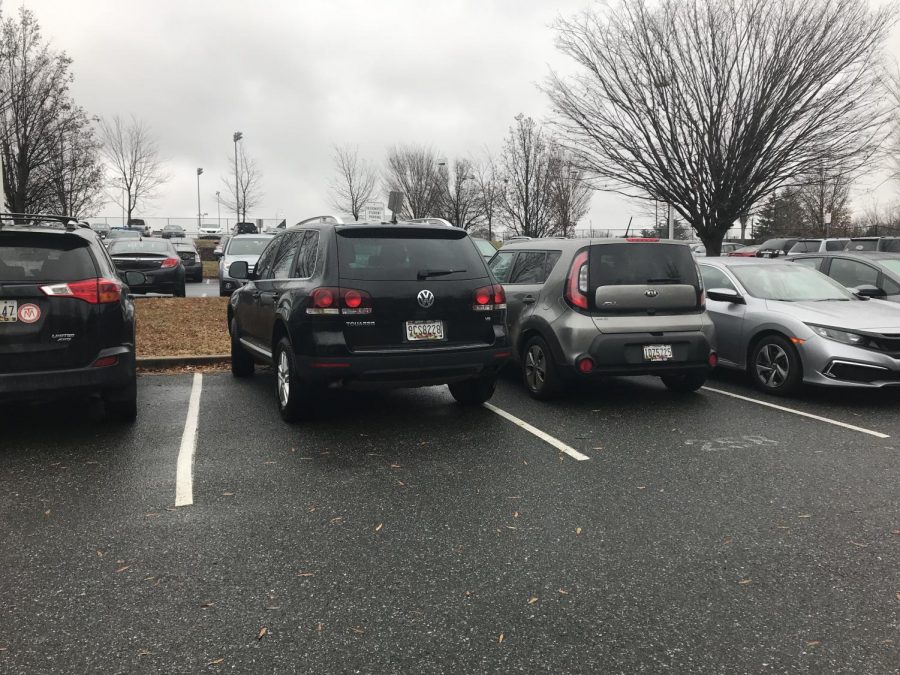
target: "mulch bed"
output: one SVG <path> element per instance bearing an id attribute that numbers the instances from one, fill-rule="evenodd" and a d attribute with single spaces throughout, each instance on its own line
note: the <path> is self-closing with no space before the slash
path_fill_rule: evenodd
<path id="1" fill-rule="evenodd" d="M 201 298 L 136 298 L 135 303 L 136 325 L 136 349 L 138 357 L 154 357 L 230 354 L 230 344 L 226 324 L 228 298 L 220 297 Z"/>

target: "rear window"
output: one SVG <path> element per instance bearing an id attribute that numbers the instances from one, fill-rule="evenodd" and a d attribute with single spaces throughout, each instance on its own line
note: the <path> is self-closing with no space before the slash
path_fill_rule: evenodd
<path id="1" fill-rule="evenodd" d="M 839 251 L 844 250 L 846 245 L 849 240 L 845 239 L 834 240 L 826 241 L 826 251 Z"/>
<path id="2" fill-rule="evenodd" d="M 873 251 L 877 250 L 878 241 L 874 240 L 851 240 L 846 246 L 846 251 Z"/>
<path id="3" fill-rule="evenodd" d="M 891 238 L 889 239 L 882 239 L 880 242 L 879 250 L 887 252 L 900 252 L 900 239 Z"/>
<path id="4" fill-rule="evenodd" d="M 795 253 L 818 252 L 820 245 L 820 240 L 810 240 L 808 241 L 799 241 L 790 249 L 789 253 Z"/>
<path id="5" fill-rule="evenodd" d="M 114 255 L 124 253 L 151 253 L 155 254 L 166 255 L 171 252 L 171 244 L 163 240 L 157 240 L 146 239 L 142 240 L 125 240 L 112 242 L 108 248 L 110 255 Z"/>
<path id="6" fill-rule="evenodd" d="M 227 255 L 260 255 L 272 239 L 272 237 L 262 237 L 258 238 L 236 238 L 229 241 L 227 249 Z"/>
<path id="7" fill-rule="evenodd" d="M 337 238 L 340 276 L 345 279 L 396 281 L 413 281 L 419 279 L 445 279 L 460 280 L 485 278 L 487 274 L 483 258 L 469 238 L 452 233 L 433 230 L 424 230 L 404 232 L 397 229 L 386 230 L 375 236 L 368 236 L 364 233 L 340 232 Z"/>
<path id="8" fill-rule="evenodd" d="M 31 282 L 65 281 L 97 277 L 95 264 L 86 244 L 74 237 L 47 237 L 23 235 L 0 236 L 0 282 Z"/>
<path id="9" fill-rule="evenodd" d="M 685 245 L 662 243 L 636 243 L 607 244 L 592 246 L 589 266 L 591 287 L 614 285 L 681 284 L 698 285 L 697 270 L 696 264 L 689 248 Z"/>

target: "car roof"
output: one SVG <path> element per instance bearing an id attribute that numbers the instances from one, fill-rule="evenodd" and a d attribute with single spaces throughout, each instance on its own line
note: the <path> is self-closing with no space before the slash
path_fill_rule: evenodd
<path id="1" fill-rule="evenodd" d="M 273 234 L 260 232 L 262 233 L 248 233 L 235 235 L 231 235 L 228 239 L 235 240 L 239 239 L 260 238 L 266 238 L 264 237 L 272 238 L 276 235 Z"/>
<path id="2" fill-rule="evenodd" d="M 778 265 L 790 259 L 783 257 L 771 259 L 770 258 L 742 257 L 710 257 L 708 258 L 698 259 L 698 264 L 725 267 L 735 267 L 765 265 Z M 792 259 L 801 256 L 791 256 Z"/>
<path id="3" fill-rule="evenodd" d="M 626 238 L 574 238 L 549 237 L 504 243 L 500 250 L 544 250 L 549 247 L 560 248 L 567 250 L 576 249 L 587 246 L 629 243 L 653 243 L 676 244 L 688 248 L 693 242 L 688 241 L 663 239 L 653 240 L 646 240 L 640 237 Z"/>
<path id="4" fill-rule="evenodd" d="M 888 259 L 900 259 L 900 253 L 883 251 L 825 251 L 821 252 L 812 252 L 801 254 L 794 254 L 788 257 L 791 259 L 798 258 L 842 257 L 866 261 Z"/>

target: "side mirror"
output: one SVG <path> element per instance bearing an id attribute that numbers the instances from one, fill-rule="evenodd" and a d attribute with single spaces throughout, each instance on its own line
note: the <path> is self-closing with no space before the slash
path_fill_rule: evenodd
<path id="1" fill-rule="evenodd" d="M 738 304 L 744 304 L 745 302 L 744 298 L 734 289 L 720 288 L 706 290 L 706 295 L 708 299 L 716 301 Z"/>
<path id="2" fill-rule="evenodd" d="M 250 278 L 249 271 L 249 267 L 247 261 L 236 261 L 229 266 L 228 272 L 228 276 L 234 279 L 241 280 L 246 280 Z"/>
<path id="3" fill-rule="evenodd" d="M 868 284 L 865 284 L 849 289 L 858 296 L 869 298 L 883 298 L 887 295 L 884 290 L 873 285 Z"/>
<path id="4" fill-rule="evenodd" d="M 216 248 L 213 252 L 213 256 L 218 260 L 222 258 L 224 254 L 222 250 Z"/>
<path id="5" fill-rule="evenodd" d="M 127 271 L 124 275 L 124 280 L 127 286 L 131 287 L 134 286 L 142 286 L 148 283 L 147 277 L 143 273 L 135 271 Z"/>

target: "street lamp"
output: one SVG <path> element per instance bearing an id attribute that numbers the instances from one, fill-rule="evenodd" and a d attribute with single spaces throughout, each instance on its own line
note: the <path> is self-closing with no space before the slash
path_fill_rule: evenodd
<path id="1" fill-rule="evenodd" d="M 238 159 L 237 144 L 243 137 L 242 132 L 238 131 L 233 133 L 234 151 L 235 173 L 235 195 L 236 217 L 236 223 L 240 221 L 240 201 L 239 192 L 238 169 Z"/>
<path id="2" fill-rule="evenodd" d="M 220 197 L 220 191 L 216 191 L 215 195 L 217 200 L 217 228 L 221 231 L 221 215 L 220 208 L 221 204 Z"/>
<path id="3" fill-rule="evenodd" d="M 203 172 L 203 168 L 197 168 L 197 189 L 198 211 L 198 233 L 200 232 L 202 215 L 201 214 L 200 184 L 200 176 Z"/>

